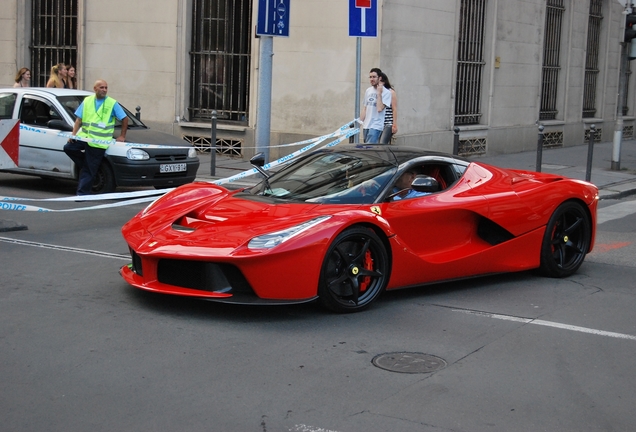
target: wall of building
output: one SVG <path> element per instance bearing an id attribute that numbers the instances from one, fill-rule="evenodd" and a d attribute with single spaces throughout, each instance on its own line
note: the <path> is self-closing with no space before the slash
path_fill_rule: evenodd
<path id="1" fill-rule="evenodd" d="M 90 89 L 96 78 L 108 80 L 110 94 L 132 109 L 141 105 L 143 118 L 150 126 L 182 136 L 210 136 L 210 125 L 187 122 L 191 1 L 114 0 L 107 2 L 80 0 L 78 73 L 84 88 Z M 361 95 L 368 86 L 368 69 L 378 66 L 388 74 L 398 93 L 399 105 L 397 143 L 450 152 L 453 141 L 454 99 L 460 0 L 380 0 L 380 37 L 362 39 Z M 330 132 L 355 116 L 356 39 L 348 36 L 348 2 L 340 0 L 304 0 L 290 5 L 290 38 L 274 38 L 271 128 L 273 145 L 297 141 Z M 482 121 L 480 125 L 461 127 L 461 139 L 484 138 L 488 153 L 516 152 L 535 148 L 540 98 L 546 0 L 488 0 L 482 91 Z M 544 122 L 547 131 L 563 134 L 563 145 L 583 144 L 585 130 L 592 123 L 603 130 L 603 140 L 611 140 L 616 117 L 622 16 L 622 8 L 618 2 L 606 0 L 604 6 L 596 119 L 581 119 L 589 0 L 565 0 L 561 55 L 560 93 L 557 120 Z M 0 85 L 12 85 L 16 71 L 28 57 L 29 16 L 24 1 L 6 0 L 0 12 Z M 219 124 L 218 137 L 242 142 L 247 157 L 253 153 L 259 66 L 259 39 L 253 38 L 252 49 L 249 125 L 245 126 Z M 630 84 L 630 115 L 634 112 L 635 73 Z M 274 158 L 294 149 L 274 149 L 269 155 Z M 633 117 L 627 117 L 626 124 L 633 124 Z M 257 12 L 254 4 L 254 25 Z"/>
<path id="2" fill-rule="evenodd" d="M 0 56 L 0 86 L 12 86 L 18 70 L 25 65 L 18 64 L 17 53 L 17 49 L 18 41 L 16 40 L 17 28 L 17 10 L 18 0 L 4 0 L 3 5 L 0 9 L 0 53 L 3 53 Z"/>

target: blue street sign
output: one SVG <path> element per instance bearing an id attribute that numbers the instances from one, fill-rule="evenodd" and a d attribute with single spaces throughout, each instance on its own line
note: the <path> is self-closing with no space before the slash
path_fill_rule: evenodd
<path id="1" fill-rule="evenodd" d="M 289 14 L 290 0 L 258 0 L 258 9 L 256 34 L 263 36 L 274 36 L 289 37 Z"/>
<path id="2" fill-rule="evenodd" d="M 349 36 L 358 37 L 377 37 L 378 19 L 378 0 L 349 0 Z"/>

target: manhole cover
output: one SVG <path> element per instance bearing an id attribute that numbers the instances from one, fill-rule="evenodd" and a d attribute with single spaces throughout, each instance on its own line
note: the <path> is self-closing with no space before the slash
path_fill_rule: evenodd
<path id="1" fill-rule="evenodd" d="M 445 368 L 447 364 L 445 360 L 431 355 L 421 353 L 401 352 L 380 354 L 373 358 L 372 363 L 378 367 L 390 371 L 404 373 L 430 373 Z"/>

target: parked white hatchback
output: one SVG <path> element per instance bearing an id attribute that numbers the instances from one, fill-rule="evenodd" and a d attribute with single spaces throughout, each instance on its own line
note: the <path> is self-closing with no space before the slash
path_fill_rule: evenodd
<path id="1" fill-rule="evenodd" d="M 4 170 L 9 172 L 55 178 L 78 179 L 79 170 L 63 150 L 67 137 L 57 135 L 58 132 L 71 132 L 76 118 L 74 112 L 86 96 L 93 93 L 80 90 L 44 88 L 0 88 L 0 119 L 19 119 L 21 124 L 20 130 L 18 167 Z M 117 186 L 150 186 L 161 188 L 178 186 L 194 181 L 199 164 L 195 148 L 189 143 L 172 135 L 150 130 L 134 115 L 122 105 L 129 118 L 129 124 L 126 136 L 126 145 L 111 145 L 106 152 L 92 189 L 94 193 L 112 192 Z M 117 120 L 115 138 L 122 124 Z"/>

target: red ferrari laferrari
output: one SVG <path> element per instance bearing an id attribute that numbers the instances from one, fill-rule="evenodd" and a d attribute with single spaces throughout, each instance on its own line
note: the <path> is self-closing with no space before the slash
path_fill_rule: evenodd
<path id="1" fill-rule="evenodd" d="M 449 155 L 410 148 L 381 145 L 347 145 L 314 151 L 272 174 L 262 169 L 263 158 L 252 160 L 265 178 L 258 186 L 232 191 L 214 184 L 199 182 L 179 187 L 156 200 L 122 227 L 122 232 L 132 254 L 132 262 L 119 271 L 127 283 L 144 290 L 235 303 L 286 304 L 316 300 L 336 313 L 365 310 L 383 291 L 487 274 L 537 269 L 549 277 L 565 277 L 574 274 L 594 245 L 598 191 L 591 183 L 549 174 L 499 168 Z"/>

